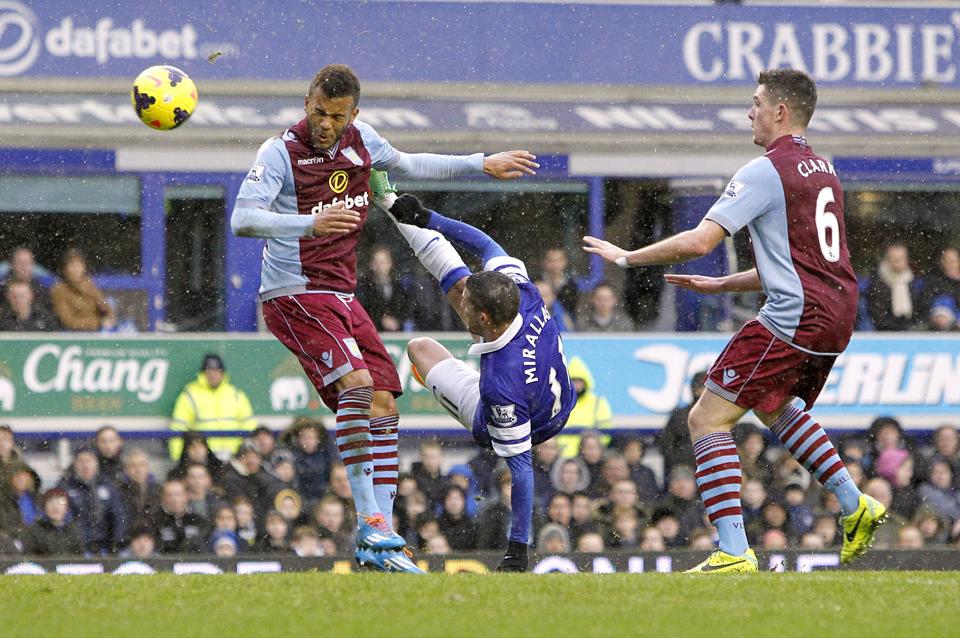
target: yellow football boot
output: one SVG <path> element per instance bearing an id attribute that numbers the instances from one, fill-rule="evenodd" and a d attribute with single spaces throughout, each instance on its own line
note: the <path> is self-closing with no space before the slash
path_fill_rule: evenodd
<path id="1" fill-rule="evenodd" d="M 732 555 L 717 549 L 705 560 L 696 566 L 686 571 L 685 573 L 745 573 L 758 571 L 758 560 L 753 550 L 748 548 L 743 556 Z"/>
<path id="2" fill-rule="evenodd" d="M 842 518 L 843 534 L 843 546 L 841 550 L 841 563 L 846 564 L 863 555 L 873 544 L 877 528 L 887 517 L 886 508 L 874 498 L 864 494 L 860 495 L 858 508 L 851 514 Z"/>

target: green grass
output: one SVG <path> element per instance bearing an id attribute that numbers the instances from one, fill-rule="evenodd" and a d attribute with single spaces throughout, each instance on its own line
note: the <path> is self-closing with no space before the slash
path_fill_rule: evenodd
<path id="1" fill-rule="evenodd" d="M 236 576 L 0 576 L 0 637 L 46 638 L 192 636 L 247 638 L 344 636 L 386 638 L 447 636 L 574 637 L 650 636 L 755 637 L 851 638 L 944 637 L 960 635 L 960 574 L 904 571 L 716 576 L 670 574 L 544 575 L 433 575 L 421 577 L 374 574 L 341 575 L 313 573 Z"/>

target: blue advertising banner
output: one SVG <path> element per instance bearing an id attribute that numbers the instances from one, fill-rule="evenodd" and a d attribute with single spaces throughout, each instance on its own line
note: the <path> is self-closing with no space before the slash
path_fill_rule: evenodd
<path id="1" fill-rule="evenodd" d="M 301 2 L 297 0 L 240 3 L 215 0 L 199 3 L 137 3 L 0 0 L 0 77 L 134 77 L 143 67 L 164 61 L 181 67 L 197 79 L 307 79 L 326 61 L 350 63 L 365 81 L 540 83 L 574 83 L 630 85 L 751 84 L 760 69 L 785 66 L 807 69 L 822 84 L 870 87 L 916 87 L 928 83 L 957 88 L 959 11 L 947 8 L 824 7 L 799 6 L 702 6 L 497 2 Z"/>
<path id="2" fill-rule="evenodd" d="M 888 336 L 857 333 L 845 353 L 839 357 L 813 412 L 830 428 L 865 427 L 877 415 L 894 415 L 908 426 L 932 427 L 947 422 L 960 426 L 960 337 L 911 334 Z M 729 338 L 723 335 L 685 336 L 670 334 L 618 338 L 597 336 L 564 338 L 568 355 L 581 357 L 594 376 L 598 392 L 607 397 L 620 424 L 661 425 L 671 410 L 692 400 L 689 387 L 692 374 L 709 368 Z"/>

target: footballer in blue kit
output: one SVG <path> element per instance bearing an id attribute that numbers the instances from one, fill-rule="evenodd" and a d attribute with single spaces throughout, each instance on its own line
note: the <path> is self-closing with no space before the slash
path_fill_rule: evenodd
<path id="1" fill-rule="evenodd" d="M 370 182 L 376 204 L 388 213 L 425 268 L 434 276 L 471 333 L 481 339 L 469 348 L 470 354 L 480 355 L 480 372 L 454 357 L 440 342 L 422 336 L 408 343 L 408 354 L 421 381 L 450 414 L 471 431 L 475 442 L 504 458 L 511 472 L 511 524 L 505 556 L 498 571 L 526 571 L 533 509 L 532 447 L 559 434 L 576 402 L 576 393 L 569 377 L 558 325 L 551 317 L 536 286 L 530 280 L 523 262 L 510 256 L 492 238 L 472 226 L 426 209 L 415 196 L 407 194 L 397 197 L 384 173 L 373 171 Z M 483 272 L 471 273 L 454 247 L 454 243 L 482 259 Z"/>

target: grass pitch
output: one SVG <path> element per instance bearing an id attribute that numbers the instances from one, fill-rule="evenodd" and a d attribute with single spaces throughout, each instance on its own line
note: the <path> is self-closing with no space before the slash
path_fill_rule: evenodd
<path id="1" fill-rule="evenodd" d="M 0 576 L 0 637 L 150 637 L 154 636 L 254 638 L 328 636 L 393 638 L 445 636 L 574 637 L 651 636 L 826 638 L 960 636 L 960 574 L 907 572 L 824 572 L 725 576 L 667 574 L 435 575 L 420 577 L 374 574 L 337 575 L 316 573 L 200 576 Z"/>

